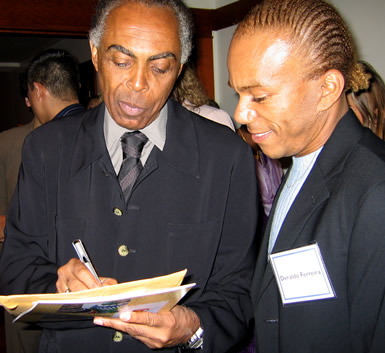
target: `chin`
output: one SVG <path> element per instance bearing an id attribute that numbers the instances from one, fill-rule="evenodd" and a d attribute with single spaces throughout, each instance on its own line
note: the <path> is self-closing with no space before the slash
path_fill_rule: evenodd
<path id="1" fill-rule="evenodd" d="M 267 149 L 265 149 L 260 146 L 260 148 L 265 155 L 271 159 L 279 159 L 283 157 L 282 153 L 276 152 L 278 151 L 274 151 Z"/>

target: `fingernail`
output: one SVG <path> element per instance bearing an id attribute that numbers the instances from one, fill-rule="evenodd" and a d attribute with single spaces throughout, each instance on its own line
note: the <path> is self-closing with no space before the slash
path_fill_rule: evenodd
<path id="1" fill-rule="evenodd" d="M 103 326 L 103 320 L 95 318 L 93 321 L 95 325 Z"/>
<path id="2" fill-rule="evenodd" d="M 120 319 L 124 321 L 129 321 L 131 317 L 131 313 L 129 312 L 122 312 L 120 315 Z"/>

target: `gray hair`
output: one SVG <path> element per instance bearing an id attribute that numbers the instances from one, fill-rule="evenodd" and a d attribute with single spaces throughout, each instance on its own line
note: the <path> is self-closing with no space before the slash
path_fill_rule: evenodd
<path id="1" fill-rule="evenodd" d="M 181 63 L 183 64 L 187 62 L 192 50 L 192 41 L 193 23 L 191 13 L 181 0 L 99 0 L 96 9 L 95 13 L 92 19 L 91 26 L 89 33 L 89 37 L 95 46 L 99 47 L 100 42 L 104 34 L 106 21 L 111 11 L 129 2 L 133 2 L 147 6 L 169 7 L 174 13 L 177 19 L 179 26 L 179 37 L 181 48 Z"/>

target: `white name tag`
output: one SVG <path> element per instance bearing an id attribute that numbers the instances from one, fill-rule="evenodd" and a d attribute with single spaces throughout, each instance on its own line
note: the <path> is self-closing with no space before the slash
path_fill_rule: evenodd
<path id="1" fill-rule="evenodd" d="M 328 275 L 318 244 L 314 244 L 269 255 L 270 262 L 279 288 L 283 304 L 288 304 L 309 301 L 331 298 L 335 297 L 335 293 Z"/>

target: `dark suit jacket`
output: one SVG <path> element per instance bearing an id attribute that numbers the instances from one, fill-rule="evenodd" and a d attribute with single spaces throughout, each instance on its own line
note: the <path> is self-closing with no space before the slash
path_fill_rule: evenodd
<path id="1" fill-rule="evenodd" d="M 350 110 L 342 119 L 325 145 L 308 177 L 293 204 L 283 224 L 273 251 L 276 252 L 308 244 L 317 240 L 337 298 L 283 306 L 280 297 L 271 267 L 267 262 L 267 246 L 271 223 L 270 218 L 261 248 L 252 285 L 252 295 L 256 323 L 257 353 L 306 353 L 364 353 L 384 352 L 385 348 L 385 255 L 385 233 L 383 224 L 385 219 L 385 144 L 368 130 L 360 125 L 357 119 Z"/>
<path id="2" fill-rule="evenodd" d="M 76 237 L 83 240 L 100 275 L 114 278 L 122 282 L 163 275 L 188 268 L 186 283 L 197 283 L 196 287 L 183 303 L 197 312 L 205 329 L 204 348 L 206 352 L 226 352 L 244 334 L 246 321 L 252 311 L 248 291 L 255 262 L 254 241 L 256 222 L 256 184 L 253 157 L 248 145 L 244 143 L 229 129 L 197 116 L 174 102 L 169 100 L 166 143 L 163 152 L 154 147 L 126 205 L 104 141 L 103 127 L 104 105 L 85 113 L 82 118 L 63 118 L 49 123 L 34 131 L 26 140 L 23 150 L 23 161 L 16 194 L 10 208 L 7 238 L 0 264 L 0 284 L 2 293 L 54 292 L 57 268 L 76 256 L 71 243 Z M 126 335 L 121 343 L 113 342 L 114 331 L 88 323 L 84 329 L 46 330 L 42 340 L 42 352 L 52 353 L 57 352 L 146 352 L 151 351 L 141 343 Z M 120 256 L 118 250 L 121 245 L 126 245 L 130 253 L 126 256 Z M 73 323 L 66 326 L 78 328 L 83 325 Z M 124 215 L 114 212 L 115 208 L 122 210 Z"/>

